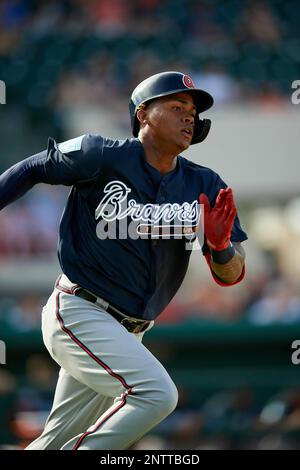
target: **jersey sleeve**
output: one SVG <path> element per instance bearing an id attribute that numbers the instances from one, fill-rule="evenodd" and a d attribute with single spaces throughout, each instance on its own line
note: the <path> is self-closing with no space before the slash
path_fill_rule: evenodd
<path id="1" fill-rule="evenodd" d="M 90 181 L 97 177 L 101 169 L 101 165 L 103 153 L 104 140 L 101 136 L 95 135 L 88 134 L 60 143 L 56 143 L 55 139 L 49 138 L 48 142 L 47 157 L 45 164 L 45 171 L 48 183 L 53 185 L 58 184 L 69 186 L 82 182 Z"/>
<path id="2" fill-rule="evenodd" d="M 214 206 L 220 189 L 226 189 L 228 186 L 217 173 L 213 173 L 213 177 L 210 185 L 206 189 L 205 187 L 203 192 L 207 195 L 209 200 L 212 207 Z M 237 214 L 234 222 L 230 238 L 232 242 L 242 242 L 248 239 L 246 232 L 242 229 L 239 218 L 238 214 Z M 202 247 L 202 251 L 204 256 L 208 253 L 210 253 L 208 245 L 205 241 Z"/>
<path id="3" fill-rule="evenodd" d="M 42 183 L 71 186 L 83 182 L 93 181 L 101 171 L 101 167 L 104 143 L 104 139 L 100 136 L 88 134 L 59 144 L 53 139 L 49 138 L 47 150 L 31 156 L 17 163 L 0 175 L 0 210 L 21 197 L 36 184 Z"/>
<path id="4" fill-rule="evenodd" d="M 20 198 L 36 184 L 42 182 L 46 182 L 46 178 L 44 166 L 46 161 L 47 155 L 46 151 L 33 155 L 17 163 L 0 175 L 0 211 L 9 204 Z"/>

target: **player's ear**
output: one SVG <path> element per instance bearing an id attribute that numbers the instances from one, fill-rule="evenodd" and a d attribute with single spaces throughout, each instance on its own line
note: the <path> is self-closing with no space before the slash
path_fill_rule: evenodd
<path id="1" fill-rule="evenodd" d="M 141 126 L 146 124 L 147 122 L 147 113 L 145 108 L 140 107 L 137 112 L 137 118 L 139 121 Z"/>

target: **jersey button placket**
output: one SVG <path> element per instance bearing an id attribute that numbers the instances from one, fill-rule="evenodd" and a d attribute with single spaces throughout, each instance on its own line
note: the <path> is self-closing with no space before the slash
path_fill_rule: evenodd
<path id="1" fill-rule="evenodd" d="M 157 203 L 160 204 L 164 204 L 166 201 L 166 195 L 165 188 L 166 190 L 166 185 L 164 181 L 162 181 L 160 185 L 157 197 Z M 159 239 L 155 240 L 153 240 L 153 246 L 158 247 L 159 245 Z M 162 221 L 160 219 L 159 224 L 160 225 L 162 225 Z"/>
<path id="2" fill-rule="evenodd" d="M 164 181 L 162 181 L 160 185 L 158 196 L 158 202 L 164 203 L 166 200 L 166 196 L 165 191 L 166 185 Z"/>

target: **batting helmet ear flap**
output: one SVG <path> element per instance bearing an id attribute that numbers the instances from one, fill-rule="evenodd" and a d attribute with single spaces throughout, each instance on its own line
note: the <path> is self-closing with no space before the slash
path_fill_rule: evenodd
<path id="1" fill-rule="evenodd" d="M 211 124 L 211 120 L 209 119 L 201 119 L 197 118 L 199 119 L 195 119 L 195 125 L 193 137 L 192 142 L 193 144 L 198 143 L 204 141 L 208 134 L 210 130 Z"/>

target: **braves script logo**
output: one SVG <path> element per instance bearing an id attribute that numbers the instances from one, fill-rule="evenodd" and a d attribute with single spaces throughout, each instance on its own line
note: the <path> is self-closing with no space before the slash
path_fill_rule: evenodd
<path id="1" fill-rule="evenodd" d="M 128 194 L 132 191 L 123 182 L 116 180 L 108 183 L 104 189 L 104 195 L 95 211 L 95 216 L 96 220 L 101 219 L 100 222 L 107 222 L 111 223 L 117 220 L 119 221 L 124 220 L 129 216 L 135 224 L 135 233 L 142 234 L 152 232 L 158 237 L 170 237 L 170 233 L 190 234 L 195 233 L 200 214 L 199 209 L 199 204 L 196 199 L 192 203 L 184 202 L 183 204 L 175 203 L 168 203 L 161 205 L 149 203 L 144 205 L 137 203 L 135 199 L 131 199 L 127 202 Z M 97 227 L 97 233 L 99 236 L 99 231 Z"/>

